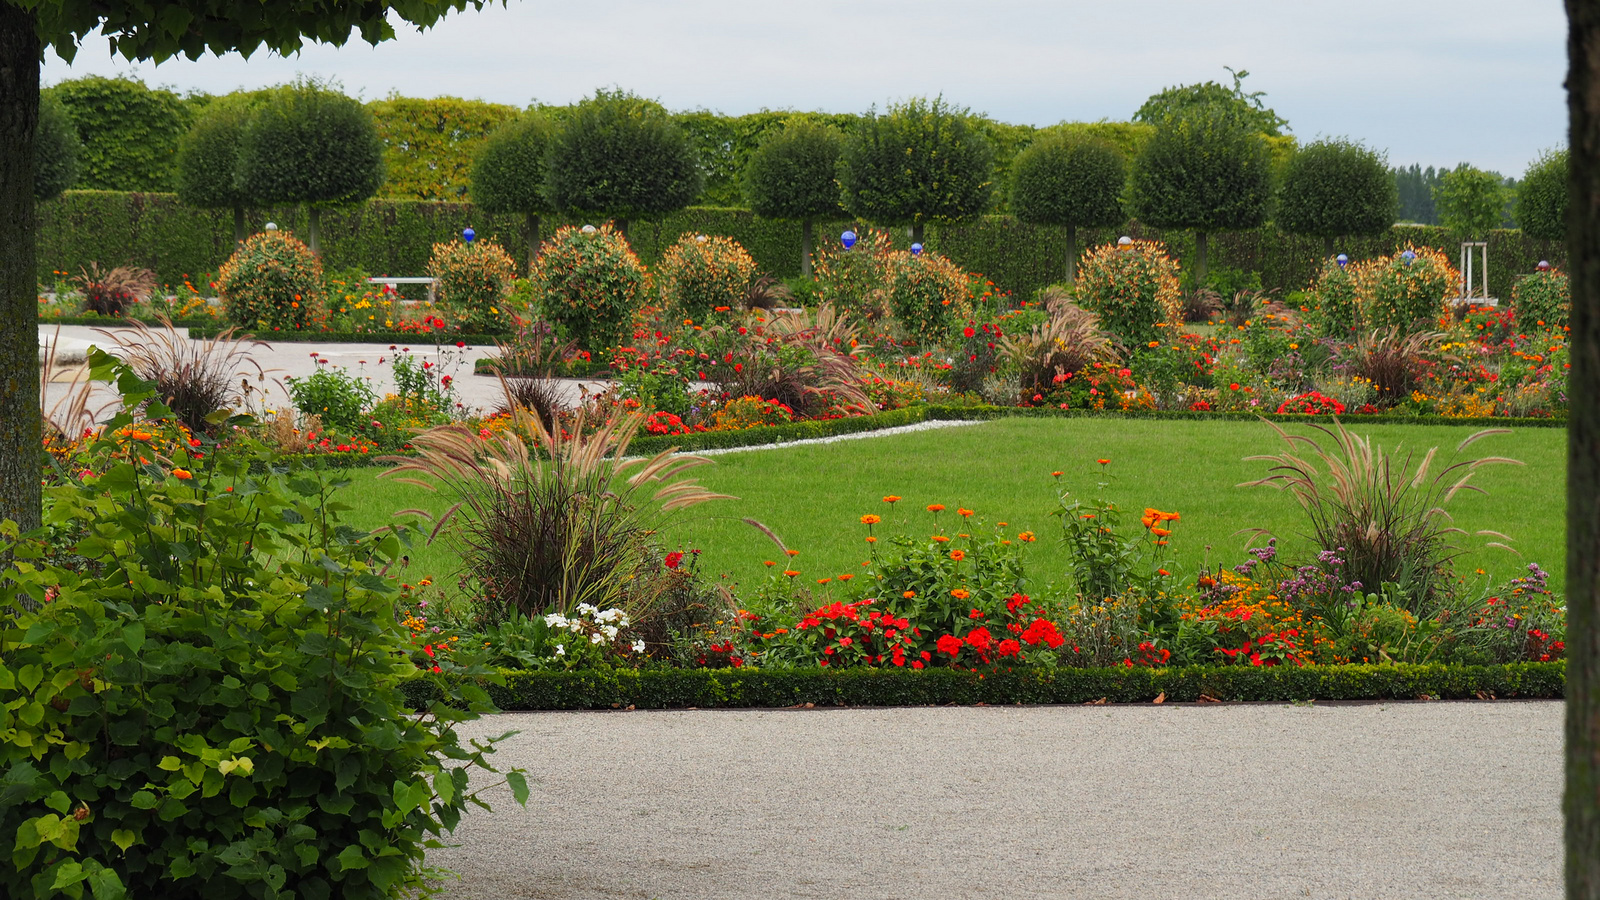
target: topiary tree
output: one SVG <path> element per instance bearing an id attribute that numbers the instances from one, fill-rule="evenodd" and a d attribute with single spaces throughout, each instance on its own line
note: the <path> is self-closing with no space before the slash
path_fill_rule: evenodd
<path id="1" fill-rule="evenodd" d="M 1120 199 L 1126 183 L 1126 165 L 1123 156 L 1107 141 L 1072 132 L 1059 132 L 1045 135 L 1019 153 L 1011 167 L 1011 211 L 1016 218 L 1026 223 L 1064 227 L 1067 241 L 1066 260 L 1066 284 L 1074 283 L 1078 258 L 1076 234 L 1078 227 L 1115 227 L 1127 220 Z"/>
<path id="2" fill-rule="evenodd" d="M 304 204 L 308 208 L 308 242 L 313 252 L 319 251 L 320 213 L 324 207 L 350 205 L 372 197 L 383 179 L 383 147 L 370 113 L 360 102 L 316 80 L 302 79 L 267 93 L 251 118 L 240 145 L 237 180 L 241 193 L 257 206 L 281 203 Z"/>
<path id="3" fill-rule="evenodd" d="M 1177 328 L 1182 322 L 1182 297 L 1178 266 L 1161 242 L 1136 240 L 1126 245 L 1108 244 L 1092 249 L 1084 255 L 1077 287 L 1077 299 L 1082 307 L 1098 316 L 1102 328 L 1114 335 L 1128 348 L 1136 348 L 1163 339 L 1162 328 Z"/>
<path id="4" fill-rule="evenodd" d="M 755 262 L 739 243 L 730 238 L 686 234 L 667 250 L 655 268 L 656 279 L 664 303 L 670 308 L 697 321 L 703 321 L 719 308 L 724 311 L 741 306 L 757 270 Z"/>
<path id="5" fill-rule="evenodd" d="M 1207 236 L 1212 231 L 1256 228 L 1265 222 L 1271 186 L 1269 151 L 1261 138 L 1228 115 L 1203 109 L 1192 114 L 1163 121 L 1134 162 L 1130 185 L 1132 212 L 1141 223 L 1157 227 L 1194 230 L 1196 239 L 1195 285 L 1204 285 L 1207 265 Z"/>
<path id="6" fill-rule="evenodd" d="M 505 250 L 492 240 L 480 239 L 470 242 L 458 240 L 434 244 L 427 270 L 428 275 L 435 278 L 438 302 L 449 314 L 451 325 L 461 332 L 500 333 L 509 329 L 511 318 L 506 302 L 516 275 L 515 265 Z"/>
<path id="7" fill-rule="evenodd" d="M 755 215 L 778 219 L 800 220 L 802 224 L 801 274 L 808 279 L 812 276 L 813 227 L 815 220 L 840 213 L 837 171 L 844 144 L 844 133 L 826 124 L 806 119 L 795 119 L 767 136 L 750 156 L 744 168 L 744 198 Z"/>
<path id="8" fill-rule="evenodd" d="M 530 111 L 504 124 L 490 134 L 474 161 L 471 173 L 470 195 L 474 204 L 488 213 L 520 214 L 524 215 L 529 267 L 536 262 L 541 242 L 541 215 L 556 210 L 548 198 L 546 187 L 548 172 L 547 161 L 557 132 L 550 121 L 538 112 Z"/>
<path id="9" fill-rule="evenodd" d="M 1134 114 L 1131 121 L 1156 125 L 1187 117 L 1221 115 L 1247 130 L 1274 137 L 1281 136 L 1288 123 L 1263 103 L 1264 92 L 1244 92 L 1241 85 L 1250 72 L 1224 67 L 1233 78 L 1232 88 L 1213 81 L 1169 88 L 1149 97 Z"/>
<path id="10" fill-rule="evenodd" d="M 139 79 L 91 75 L 61 82 L 48 90 L 52 98 L 60 102 L 82 141 L 80 188 L 125 191 L 169 191 L 173 188 L 175 160 L 178 142 L 189 126 L 192 118 L 181 97 L 171 91 L 149 88 Z"/>
<path id="11" fill-rule="evenodd" d="M 1291 157 L 1285 170 L 1276 216 L 1278 227 L 1289 233 L 1323 238 L 1325 258 L 1334 256 L 1334 239 L 1351 235 L 1382 235 L 1393 225 L 1400 205 L 1396 181 L 1383 156 L 1357 143 L 1336 139 L 1325 139 L 1306 146 Z"/>
<path id="12" fill-rule="evenodd" d="M 469 194 L 471 170 L 491 134 L 520 115 L 515 106 L 449 97 L 415 98 L 392 95 L 385 99 L 366 103 L 385 148 L 385 179 L 379 190 L 382 197 L 459 201 Z"/>
<path id="13" fill-rule="evenodd" d="M 52 96 L 47 95 L 40 98 L 38 127 L 34 147 L 33 197 L 40 202 L 53 199 L 76 183 L 80 169 L 79 158 L 81 142 L 73 125 L 59 101 Z"/>
<path id="14" fill-rule="evenodd" d="M 1514 210 L 1514 219 L 1525 235 L 1540 240 L 1557 242 L 1565 240 L 1569 200 L 1568 172 L 1569 168 L 1569 152 L 1565 149 L 1545 151 L 1529 168 L 1517 188 Z"/>
<path id="15" fill-rule="evenodd" d="M 1507 190 L 1500 176 L 1462 163 L 1452 170 L 1444 173 L 1434 193 L 1435 203 L 1441 224 L 1462 238 L 1472 240 L 1487 240 L 1488 232 L 1502 225 L 1507 198 Z"/>
<path id="16" fill-rule="evenodd" d="M 596 356 L 621 344 L 640 306 L 646 279 L 645 269 L 620 232 L 608 226 L 587 230 L 565 225 L 544 245 L 529 280 L 538 313 L 558 327 L 564 337 Z"/>
<path id="17" fill-rule="evenodd" d="M 307 246 L 283 231 L 268 230 L 249 237 L 219 269 L 217 288 L 228 319 L 234 326 L 258 332 L 289 332 L 306 330 L 315 323 L 322 306 L 323 278 L 319 259 Z"/>
<path id="18" fill-rule="evenodd" d="M 216 100 L 210 104 L 179 144 L 177 162 L 177 192 L 180 202 L 200 209 L 228 209 L 233 211 L 235 241 L 242 244 L 248 236 L 245 217 L 249 196 L 241 189 L 238 164 L 242 143 L 250 121 L 255 100 L 251 95 L 239 94 Z"/>
<path id="19" fill-rule="evenodd" d="M 942 99 L 915 98 L 890 108 L 884 116 L 870 111 L 845 143 L 838 175 L 844 206 L 851 214 L 885 226 L 911 226 L 913 242 L 922 243 L 927 222 L 954 222 L 987 212 L 992 200 L 993 148 L 971 122 L 969 111 L 948 106 Z"/>
<path id="20" fill-rule="evenodd" d="M 626 238 L 630 219 L 663 215 L 684 208 L 697 197 L 704 181 L 696 155 L 687 137 L 660 104 L 620 90 L 599 92 L 572 108 L 550 150 L 545 194 L 556 209 L 611 217 L 619 236 Z"/>

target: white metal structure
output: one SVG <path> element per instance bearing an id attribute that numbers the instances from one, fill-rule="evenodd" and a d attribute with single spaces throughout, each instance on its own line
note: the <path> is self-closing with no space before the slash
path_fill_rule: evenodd
<path id="1" fill-rule="evenodd" d="M 1498 299 L 1489 295 L 1488 279 L 1487 242 L 1462 242 L 1461 247 L 1460 281 L 1458 296 L 1452 299 L 1453 304 L 1463 306 L 1477 306 L 1498 307 Z M 1475 265 L 1480 258 L 1482 264 L 1476 268 L 1477 278 L 1475 279 Z"/>

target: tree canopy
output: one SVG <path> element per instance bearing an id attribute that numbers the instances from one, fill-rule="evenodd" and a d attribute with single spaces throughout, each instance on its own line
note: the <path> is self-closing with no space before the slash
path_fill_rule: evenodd
<path id="1" fill-rule="evenodd" d="M 34 198 L 40 201 L 53 199 L 75 184 L 79 173 L 79 156 L 81 144 L 74 126 L 59 102 L 47 95 L 41 98 L 38 123 L 34 146 Z"/>
<path id="2" fill-rule="evenodd" d="M 1276 218 L 1279 227 L 1290 233 L 1324 238 L 1328 242 L 1343 236 L 1380 234 L 1392 226 L 1399 208 L 1399 196 L 1395 178 L 1382 155 L 1359 144 L 1339 139 L 1325 139 L 1302 148 L 1291 157 L 1285 171 Z"/>
<path id="3" fill-rule="evenodd" d="M 1243 81 L 1250 72 L 1225 67 L 1233 77 L 1231 88 L 1214 81 L 1168 88 L 1148 98 L 1133 116 L 1133 121 L 1156 125 L 1178 118 L 1219 115 L 1251 131 L 1274 137 L 1282 137 L 1289 123 L 1264 104 L 1262 91 L 1244 92 Z"/>
<path id="4" fill-rule="evenodd" d="M 556 207 L 574 212 L 606 215 L 616 219 L 625 235 L 627 220 L 673 212 L 693 202 L 704 183 L 695 152 L 684 133 L 660 104 L 621 90 L 601 90 L 573 108 L 553 144 L 548 163 L 547 196 Z"/>
<path id="5" fill-rule="evenodd" d="M 1462 237 L 1480 240 L 1486 239 L 1490 230 L 1501 227 L 1508 199 L 1508 191 L 1501 176 L 1463 163 L 1444 174 L 1433 194 L 1441 224 Z"/>
<path id="6" fill-rule="evenodd" d="M 1565 240 L 1570 191 L 1568 182 L 1569 152 L 1565 149 L 1546 151 L 1529 167 L 1517 189 L 1514 216 L 1517 225 L 1529 236 L 1540 240 L 1555 241 Z"/>
<path id="7" fill-rule="evenodd" d="M 866 114 L 845 144 L 840 171 L 843 206 L 852 214 L 881 225 L 911 225 L 916 240 L 927 221 L 952 222 L 987 212 L 992 201 L 993 148 L 976 126 L 967 110 L 950 106 L 940 98 L 916 98 L 890 107 L 885 115 Z"/>

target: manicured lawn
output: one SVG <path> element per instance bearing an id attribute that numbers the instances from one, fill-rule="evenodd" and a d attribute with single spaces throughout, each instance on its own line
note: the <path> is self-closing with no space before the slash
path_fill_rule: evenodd
<path id="1" fill-rule="evenodd" d="M 920 536 L 934 533 L 927 504 L 943 503 L 940 521 L 953 532 L 957 506 L 977 510 L 973 522 L 1008 522 L 1007 531 L 1033 530 L 1040 539 L 1026 549 L 1027 568 L 1036 590 L 1061 577 L 1066 565 L 1057 543 L 1058 521 L 1048 513 L 1059 506 L 1052 471 L 1063 470 L 1060 488 L 1093 495 L 1099 476 L 1098 457 L 1111 459 L 1108 497 L 1129 511 L 1132 525 L 1146 505 L 1182 513 L 1171 542 L 1181 573 L 1243 560 L 1241 529 L 1265 527 L 1280 535 L 1280 545 L 1294 547 L 1303 524 L 1299 506 L 1290 496 L 1268 488 L 1237 488 L 1237 484 L 1264 476 L 1268 464 L 1243 457 L 1278 452 L 1283 444 L 1267 424 L 1090 419 L 1012 420 L 779 450 L 752 450 L 715 456 L 716 465 L 695 470 L 704 485 L 742 498 L 687 510 L 665 537 L 668 544 L 702 548 L 701 571 L 750 584 L 769 576 L 764 560 L 784 560 L 772 541 L 740 520 L 746 516 L 763 522 L 801 554 L 788 563 L 808 580 L 859 570 L 866 555 L 861 515 L 874 512 L 886 518 L 877 535 L 903 528 Z M 1481 469 L 1473 481 L 1489 494 L 1461 493 L 1448 508 L 1465 530 L 1492 529 L 1509 534 L 1522 557 L 1480 545 L 1486 538 L 1466 538 L 1460 572 L 1483 568 L 1497 578 L 1514 576 L 1529 562 L 1537 562 L 1552 574 L 1552 587 L 1564 589 L 1564 429 L 1529 428 L 1479 441 L 1468 454 L 1508 456 L 1528 463 L 1523 467 L 1498 466 Z M 362 472 L 349 494 L 359 525 L 377 526 L 396 508 L 445 508 L 439 497 Z M 1444 463 L 1473 428 L 1357 424 L 1386 448 L 1399 444 L 1420 454 L 1437 445 Z M 413 554 L 413 575 L 452 581 L 459 565 L 442 546 Z M 891 509 L 881 497 L 892 494 L 904 498 Z"/>

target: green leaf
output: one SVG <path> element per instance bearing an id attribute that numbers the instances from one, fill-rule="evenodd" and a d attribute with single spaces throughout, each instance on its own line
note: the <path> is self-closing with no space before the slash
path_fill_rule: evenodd
<path id="1" fill-rule="evenodd" d="M 435 792 L 440 802 L 447 805 L 451 804 L 455 797 L 455 786 L 448 770 L 441 770 L 435 773 L 432 780 Z"/>
<path id="2" fill-rule="evenodd" d="M 18 678 L 24 690 L 31 693 L 41 682 L 43 678 L 43 670 L 39 665 L 30 664 L 22 668 L 18 674 Z"/>
<path id="3" fill-rule="evenodd" d="M 131 653 L 139 653 L 143 646 L 146 636 L 145 628 L 142 623 L 135 622 L 127 625 L 123 628 L 123 639 Z"/>
<path id="4" fill-rule="evenodd" d="M 68 860 L 62 863 L 52 884 L 53 889 L 60 890 L 83 881 L 85 877 L 81 864 L 75 860 Z"/>
<path id="5" fill-rule="evenodd" d="M 355 844 L 346 847 L 337 858 L 342 870 L 350 870 L 366 868 L 370 862 L 363 856 L 361 847 Z"/>
<path id="6" fill-rule="evenodd" d="M 102 867 L 89 874 L 88 881 L 95 900 L 122 900 L 128 896 L 126 887 L 116 872 L 112 868 Z"/>
<path id="7" fill-rule="evenodd" d="M 181 761 L 178 757 L 172 756 L 164 756 L 158 764 L 158 768 L 165 771 L 178 771 L 182 765 Z"/>
<path id="8" fill-rule="evenodd" d="M 111 839 L 114 844 L 125 852 L 137 841 L 136 835 L 133 831 L 126 829 L 117 829 L 112 832 Z"/>
<path id="9" fill-rule="evenodd" d="M 147 810 L 152 809 L 159 805 L 159 801 L 155 794 L 147 790 L 142 790 L 135 793 L 130 799 L 130 805 L 137 809 Z"/>
<path id="10" fill-rule="evenodd" d="M 525 774 L 521 769 L 507 771 L 505 778 L 512 791 L 515 802 L 525 807 L 529 798 L 529 790 Z"/>

